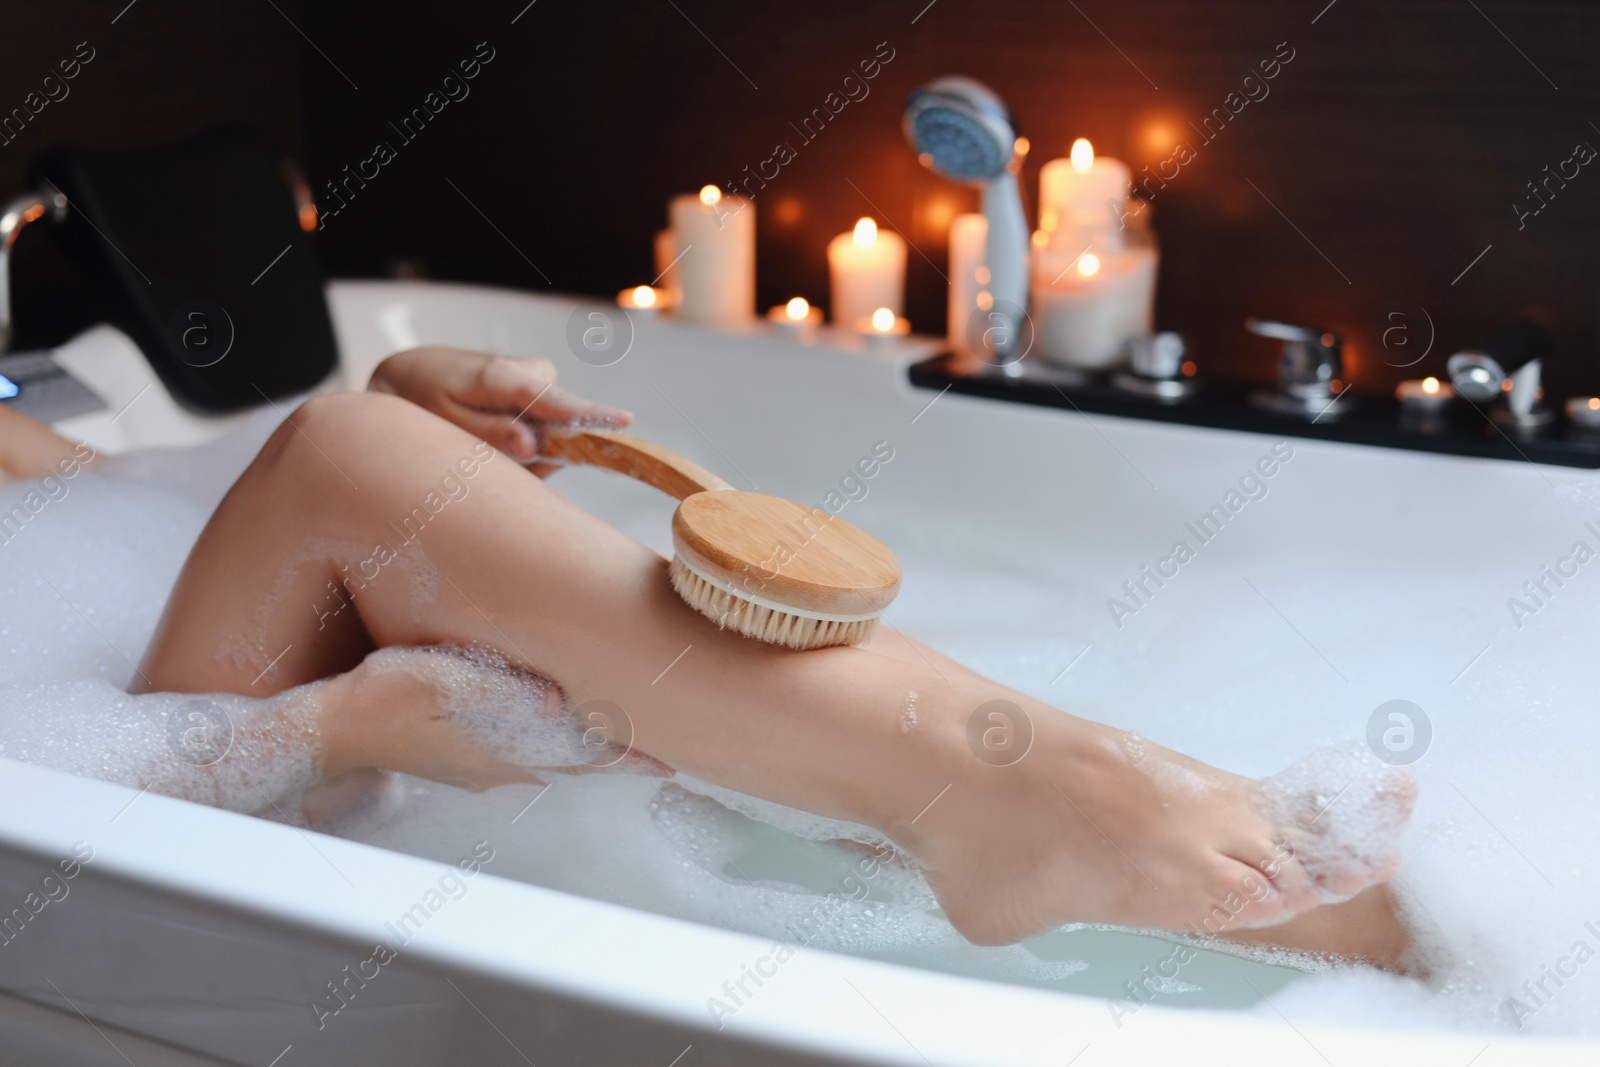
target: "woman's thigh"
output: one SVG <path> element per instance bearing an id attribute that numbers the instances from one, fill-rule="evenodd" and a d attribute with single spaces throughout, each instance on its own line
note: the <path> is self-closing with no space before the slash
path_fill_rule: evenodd
<path id="1" fill-rule="evenodd" d="M 513 661 L 533 660 L 539 642 L 528 621 L 547 614 L 556 627 L 580 624 L 597 588 L 655 581 L 662 563 L 653 552 L 565 501 L 515 462 L 450 424 L 397 398 L 373 394 L 339 394 L 309 400 L 284 422 L 220 504 L 187 560 L 142 666 L 141 689 L 265 694 L 347 670 L 375 646 L 468 642 L 494 646 Z"/>

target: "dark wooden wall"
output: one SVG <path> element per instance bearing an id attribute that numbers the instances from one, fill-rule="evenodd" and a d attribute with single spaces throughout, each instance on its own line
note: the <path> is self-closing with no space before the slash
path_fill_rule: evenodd
<path id="1" fill-rule="evenodd" d="M 0 45 L 0 93 L 23 94 L 32 75 L 86 36 L 106 45 L 57 114 L 42 115 L 34 148 L 56 138 L 124 140 L 161 135 L 228 113 L 264 123 L 305 158 L 317 186 L 364 161 L 382 139 L 397 151 L 324 229 L 323 256 L 335 274 L 383 274 L 398 260 L 420 262 L 432 276 L 603 294 L 652 277 L 651 239 L 671 194 L 737 179 L 787 141 L 797 155 L 759 194 L 761 305 L 799 294 L 826 299 L 825 241 L 867 212 L 896 225 L 912 241 L 907 311 L 920 330 L 942 330 L 945 224 L 976 195 L 919 170 L 898 129 L 905 94 L 931 76 L 965 72 L 1005 95 L 1034 150 L 1025 178 L 1030 202 L 1039 166 L 1081 135 L 1141 169 L 1185 141 L 1198 153 L 1154 199 L 1163 257 L 1159 323 L 1191 334 L 1203 366 L 1270 378 L 1270 348 L 1243 335 L 1246 314 L 1281 316 L 1343 331 L 1358 388 L 1385 391 L 1433 325 L 1436 338 L 1422 369 L 1440 371 L 1446 354 L 1513 316 L 1535 316 L 1559 335 L 1551 392 L 1600 391 L 1596 297 L 1600 292 L 1600 166 L 1586 165 L 1521 229 L 1514 206 L 1581 142 L 1600 149 L 1600 6 L 1578 0 L 1211 0 L 1113 4 L 1103 0 L 886 0 L 782 5 L 715 0 L 422 2 L 279 4 L 303 37 L 265 0 L 219 5 L 142 0 L 111 28 L 114 3 L 55 5 L 35 32 L 10 33 Z M 793 127 L 882 44 L 895 56 L 815 141 L 804 143 Z M 416 107 L 483 41 L 495 58 L 409 143 L 388 127 Z M 1283 42 L 1295 57 L 1209 144 L 1193 129 Z M 1399 304 L 1411 306 L 1412 348 L 1387 353 L 1378 342 L 1380 314 Z M 0 168 L 13 168 L 21 142 L 0 150 Z"/>
<path id="2" fill-rule="evenodd" d="M 1424 308 L 1438 335 L 1426 368 L 1503 320 L 1526 314 L 1548 322 L 1561 338 L 1551 390 L 1600 389 L 1595 303 L 1600 291 L 1600 166 L 1586 166 L 1521 230 L 1512 205 L 1581 141 L 1600 148 L 1599 6 L 1579 1 L 1415 0 L 1228 0 L 1113 3 L 1097 0 L 908 0 L 772 5 L 713 0 L 582 3 L 540 0 L 510 24 L 527 0 L 452 6 L 401 0 L 380 17 L 338 3 L 307 12 L 307 31 L 362 89 L 355 91 L 326 63 L 306 64 L 307 137 L 314 168 L 325 173 L 359 156 L 390 115 L 409 109 L 456 58 L 488 39 L 498 58 L 435 124 L 328 228 L 328 260 L 342 272 L 377 272 L 389 258 L 419 256 L 436 275 L 605 293 L 652 276 L 650 240 L 671 194 L 738 178 L 787 141 L 798 154 L 759 194 L 761 305 L 796 294 L 826 298 L 825 242 L 865 212 L 886 218 L 910 238 L 909 315 L 920 329 L 942 329 L 946 220 L 976 197 L 919 170 L 898 129 L 905 95 L 926 78 L 959 71 L 985 80 L 1007 98 L 1034 151 L 1026 176 L 1031 201 L 1039 166 L 1081 135 L 1139 168 L 1167 157 L 1178 139 L 1198 153 L 1154 199 L 1164 255 L 1159 302 L 1160 325 L 1190 333 L 1206 366 L 1271 377 L 1271 348 L 1243 335 L 1246 314 L 1281 316 L 1343 331 L 1358 387 L 1386 390 L 1426 340 L 1427 321 L 1412 310 L 1413 347 L 1387 352 L 1378 344 L 1378 317 L 1392 304 Z M 883 41 L 895 52 L 862 101 L 850 103 L 815 141 L 803 143 L 793 127 Z M 1208 144 L 1192 129 L 1285 41 L 1295 58 Z"/>
<path id="3" fill-rule="evenodd" d="M 141 0 L 130 6 L 127 0 L 31 0 L 6 4 L 4 33 L 0 33 L 0 118 L 20 108 L 32 117 L 18 129 L 15 118 L 0 139 L 0 197 L 21 192 L 28 159 L 45 148 L 62 143 L 114 146 L 172 139 L 231 117 L 252 122 L 269 131 L 289 152 L 300 152 L 296 30 L 264 0 Z M 92 294 L 37 236 L 25 233 L 17 250 L 17 340 L 20 347 L 53 343 L 100 319 Z M 94 58 L 63 84 L 60 64 L 77 54 L 82 43 Z M 169 208 L 181 206 L 182 190 L 175 190 Z"/>

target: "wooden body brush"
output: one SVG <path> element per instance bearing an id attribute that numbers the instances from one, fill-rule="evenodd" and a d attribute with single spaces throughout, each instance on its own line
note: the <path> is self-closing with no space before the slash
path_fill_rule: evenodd
<path id="1" fill-rule="evenodd" d="M 541 444 L 542 457 L 610 469 L 660 489 L 681 502 L 672 520 L 674 553 L 669 574 L 674 588 L 686 602 L 722 626 L 765 642 L 801 649 L 861 643 L 872 634 L 878 618 L 898 593 L 901 572 L 894 554 L 874 537 L 822 509 L 763 494 L 738 491 L 720 477 L 668 450 L 618 431 L 547 429 Z"/>

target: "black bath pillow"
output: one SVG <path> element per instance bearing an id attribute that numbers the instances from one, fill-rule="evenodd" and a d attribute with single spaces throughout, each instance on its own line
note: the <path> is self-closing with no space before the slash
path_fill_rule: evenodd
<path id="1" fill-rule="evenodd" d="M 102 293 L 114 322 L 138 344 L 170 391 L 186 406 L 209 412 L 232 411 L 307 390 L 329 375 L 339 357 L 320 272 L 283 157 L 263 130 L 229 123 L 180 141 L 152 146 L 106 150 L 73 147 L 53 149 L 32 162 L 31 185 L 48 195 L 60 191 L 70 202 L 64 223 L 38 227 L 82 267 Z"/>

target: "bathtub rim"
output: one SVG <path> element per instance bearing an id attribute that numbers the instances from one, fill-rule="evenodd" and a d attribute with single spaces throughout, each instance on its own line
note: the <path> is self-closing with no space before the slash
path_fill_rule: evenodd
<path id="1" fill-rule="evenodd" d="M 324 864 L 289 826 L 0 758 L 0 810 L 34 810 L 33 820 L 0 819 L 0 851 L 46 863 L 67 855 L 76 841 L 89 840 L 96 853 L 80 875 L 121 881 L 235 916 L 266 937 L 289 928 L 354 949 L 388 938 L 378 915 L 400 915 L 450 865 L 341 838 L 308 833 Z M 703 995 L 771 948 L 771 939 L 723 930 L 496 876 L 491 864 L 470 882 L 471 912 L 443 909 L 401 951 L 423 966 L 521 990 L 551 993 L 710 1036 L 715 1034 Z M 873 1000 L 924 1005 L 912 1024 L 939 1023 L 939 1031 L 1001 1027 L 1016 1045 L 1047 1049 L 1069 1023 L 1087 1046 L 1104 1037 L 1110 1015 L 1098 999 L 960 976 L 818 950 L 802 950 L 785 969 L 790 985 L 781 995 L 757 996 L 728 1023 L 727 1034 L 744 1041 L 861 1062 L 920 1064 L 922 1056 L 861 1024 L 831 1012 L 825 1025 L 808 1006 L 838 1002 L 839 979 L 873 990 Z M 1266 1016 L 1150 1005 L 1130 1022 L 1138 1044 L 1189 1055 L 1202 1034 L 1225 1039 L 1234 1056 L 1255 1045 L 1286 1062 L 1284 1022 Z M 1307 1042 L 1348 1052 L 1409 1049 L 1423 1061 L 1482 1049 L 1475 1035 L 1439 1031 L 1297 1025 Z M 1594 1050 L 1592 1044 L 1529 1037 L 1513 1043 L 1520 1063 Z M 961 1055 L 934 1055 L 942 1063 L 1050 1063 L 1032 1056 L 979 1058 L 969 1039 Z M 572 936 L 595 928 L 607 930 L 605 949 L 649 944 L 651 951 L 626 958 Z M 349 902 L 340 870 L 357 871 L 369 900 L 361 907 Z M 206 857 L 191 845 L 207 840 L 219 848 Z M 916 1048 L 945 1049 L 923 1035 Z M 126 1018 L 104 1020 L 131 1030 Z"/>

